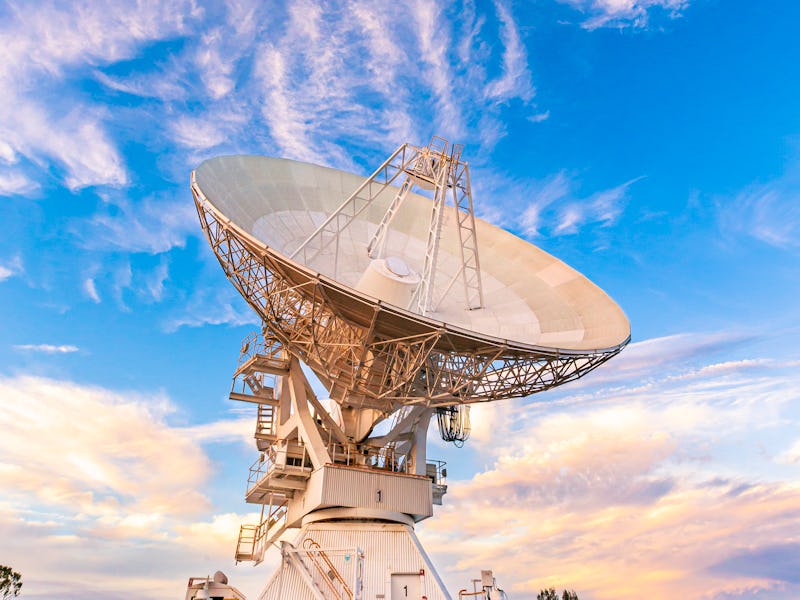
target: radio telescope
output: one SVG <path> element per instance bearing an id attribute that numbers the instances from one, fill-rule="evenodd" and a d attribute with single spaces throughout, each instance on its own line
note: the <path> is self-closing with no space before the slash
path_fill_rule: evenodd
<path id="1" fill-rule="evenodd" d="M 621 351 L 630 339 L 629 323 L 623 312 L 603 291 L 578 272 L 533 245 L 474 216 L 468 164 L 461 159 L 462 148 L 435 136 L 427 147 L 403 144 L 367 179 L 346 172 L 290 160 L 255 156 L 224 156 L 205 161 L 192 173 L 191 186 L 203 230 L 228 278 L 263 321 L 263 330 L 244 341 L 230 397 L 259 405 L 255 436 L 259 454 L 250 471 L 245 501 L 261 506 L 261 522 L 241 527 L 235 560 L 261 562 L 269 544 L 280 545 L 282 561 L 261 595 L 262 599 L 356 600 L 447 599 L 451 598 L 415 535 L 413 524 L 431 516 L 447 490 L 444 464 L 426 459 L 426 432 L 434 414 L 444 439 L 462 444 L 469 433 L 469 404 L 530 395 L 581 377 Z M 330 399 L 317 399 L 300 363 L 311 370 L 328 391 Z M 492 598 L 493 583 L 484 581 L 484 598 Z M 291 542 L 285 531 L 300 528 Z"/>

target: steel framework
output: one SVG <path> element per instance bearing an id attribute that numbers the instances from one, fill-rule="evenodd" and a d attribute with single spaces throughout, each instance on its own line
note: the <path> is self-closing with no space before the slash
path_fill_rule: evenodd
<path id="1" fill-rule="evenodd" d="M 389 227 L 408 194 L 415 185 L 433 191 L 430 220 L 424 265 L 420 283 L 408 307 L 423 315 L 436 308 L 433 297 L 440 239 L 447 199 L 451 196 L 460 248 L 461 265 L 440 296 L 439 300 L 450 291 L 454 282 L 459 278 L 463 280 L 465 305 L 468 310 L 479 309 L 483 303 L 483 296 L 468 165 L 461 160 L 462 145 L 450 146 L 447 140 L 435 135 L 427 147 L 419 147 L 403 144 L 297 247 L 288 257 L 313 267 L 319 256 L 330 252 L 334 257 L 333 278 L 338 277 L 340 236 L 383 192 L 397 180 L 402 179 L 402 183 L 380 222 L 367 247 L 369 258 L 382 257 Z"/>
<path id="2" fill-rule="evenodd" d="M 614 347 L 587 351 L 565 350 L 535 346 L 491 337 L 442 323 L 423 315 L 378 302 L 283 255 L 258 240 L 220 213 L 199 188 L 192 174 L 192 191 L 202 228 L 227 277 L 262 319 L 270 336 L 276 338 L 288 352 L 305 362 L 328 388 L 332 398 L 344 406 L 376 409 L 386 416 L 405 403 L 435 407 L 527 396 L 581 377 L 621 351 L 630 338 Z"/>
<path id="3" fill-rule="evenodd" d="M 259 524 L 241 525 L 235 559 L 260 563 L 267 548 L 291 528 L 302 528 L 294 546 L 283 539 L 281 565 L 262 593 L 262 599 L 312 597 L 318 600 L 359 600 L 366 585 L 388 592 L 401 585 L 406 595 L 429 572 L 431 581 L 417 597 L 446 600 L 450 597 L 413 534 L 413 523 L 431 516 L 447 491 L 443 461 L 426 461 L 426 435 L 431 417 L 435 413 L 443 438 L 461 444 L 469 434 L 469 404 L 525 396 L 580 378 L 621 351 L 630 338 L 615 346 L 593 350 L 562 350 L 501 339 L 437 321 L 430 316 L 460 278 L 467 310 L 485 309 L 468 166 L 461 159 L 461 148 L 436 137 L 424 148 L 403 144 L 332 213 L 320 218 L 321 224 L 293 249 L 277 251 L 232 221 L 203 192 L 192 172 L 192 192 L 202 228 L 225 274 L 262 320 L 262 330 L 243 342 L 230 398 L 258 404 L 255 437 L 259 455 L 250 469 L 245 500 L 262 506 Z M 345 229 L 356 223 L 372 203 L 394 191 L 393 201 L 377 224 L 374 207 L 371 224 L 377 226 L 366 248 L 369 259 L 381 259 L 393 219 L 414 185 L 433 192 L 423 273 L 407 307 L 393 306 L 339 282 L 340 239 Z M 461 259 L 446 285 L 435 286 L 439 245 L 445 211 L 452 205 Z M 346 531 L 350 542 L 358 541 L 354 553 L 333 545 L 323 546 L 308 535 L 329 536 L 330 532 Z M 301 360 L 316 374 L 338 406 L 319 401 L 300 366 Z M 333 269 L 328 277 L 315 270 L 333 257 Z M 375 425 L 395 413 L 387 432 Z M 352 558 L 353 578 L 345 574 L 345 563 Z"/>

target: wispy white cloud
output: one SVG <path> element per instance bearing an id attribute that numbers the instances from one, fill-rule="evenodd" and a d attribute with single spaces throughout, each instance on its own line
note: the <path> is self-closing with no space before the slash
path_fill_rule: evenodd
<path id="1" fill-rule="evenodd" d="M 126 292 L 132 288 L 133 278 L 133 271 L 129 260 L 125 260 L 116 265 L 110 273 L 111 296 L 115 301 L 117 305 L 122 311 L 129 312 L 130 308 L 126 302 L 124 297 Z"/>
<path id="2" fill-rule="evenodd" d="M 119 308 L 125 311 L 129 310 L 129 303 L 134 300 L 146 304 L 160 303 L 170 298 L 170 294 L 177 292 L 168 285 L 170 277 L 170 262 L 167 254 L 162 253 L 154 260 L 148 256 L 133 257 L 124 255 L 111 254 L 105 255 L 103 264 L 93 264 L 80 274 L 80 288 L 83 296 L 98 305 L 106 297 L 110 297 L 116 302 Z"/>
<path id="3" fill-rule="evenodd" d="M 509 9 L 503 2 L 496 0 L 495 6 L 498 17 L 502 25 L 500 32 L 503 43 L 503 64 L 502 75 L 499 79 L 489 82 L 486 95 L 499 101 L 504 101 L 514 97 L 526 102 L 533 98 L 535 91 L 531 82 L 531 74 L 528 66 L 526 50 L 521 40 L 517 26 Z"/>
<path id="4" fill-rule="evenodd" d="M 748 236 L 775 247 L 785 249 L 795 249 L 800 247 L 800 170 L 795 165 L 782 176 L 770 182 L 762 184 L 753 184 L 732 198 L 717 199 L 717 213 L 719 224 L 723 234 Z"/>
<path id="5" fill-rule="evenodd" d="M 165 291 L 165 284 L 169 277 L 169 266 L 167 262 L 162 260 L 146 278 L 144 285 L 144 291 L 153 301 L 158 302 L 163 299 Z"/>
<path id="6" fill-rule="evenodd" d="M 79 348 L 73 345 L 63 345 L 41 344 L 24 344 L 22 345 L 15 345 L 14 349 L 19 351 L 28 352 L 35 352 L 49 354 L 61 354 L 77 352 Z"/>
<path id="7" fill-rule="evenodd" d="M 438 122 L 443 134 L 458 139 L 464 135 L 461 110 L 456 101 L 451 62 L 448 57 L 451 33 L 439 25 L 445 18 L 440 4 L 416 0 L 412 8 L 416 34 L 420 53 L 419 57 L 424 65 L 421 72 L 435 100 Z"/>
<path id="8" fill-rule="evenodd" d="M 92 277 L 87 277 L 84 281 L 82 286 L 85 293 L 94 303 L 101 303 L 101 298 L 97 290 L 95 279 Z"/>
<path id="9" fill-rule="evenodd" d="M 678 18 L 690 4 L 690 0 L 558 0 L 563 3 L 568 4 L 588 15 L 587 19 L 581 24 L 585 28 L 591 30 L 603 27 L 644 27 L 648 25 L 650 13 L 655 9 L 663 11 L 671 18 Z"/>
<path id="10" fill-rule="evenodd" d="M 392 26 L 390 14 L 384 11 L 376 11 L 374 4 L 359 0 L 349 0 L 348 9 L 355 18 L 359 28 L 364 32 L 364 45 L 367 52 L 366 68 L 369 72 L 374 85 L 389 99 L 394 95 L 402 95 L 393 89 L 393 80 L 397 71 L 403 63 L 410 60 L 403 47 L 387 32 Z"/>
<path id="11" fill-rule="evenodd" d="M 67 171 L 64 181 L 68 188 L 74 190 L 93 185 L 124 185 L 127 181 L 127 175 L 122 164 L 122 159 L 101 122 L 100 113 L 106 112 L 101 108 L 74 109 L 64 114 L 52 114 L 34 104 L 25 104 L 8 117 L 14 119 L 14 131 L 6 135 L 20 152 L 35 160 L 40 152 L 56 159 Z"/>
<path id="12" fill-rule="evenodd" d="M 406 140 L 425 142 L 432 132 L 456 141 L 482 136 L 481 131 L 498 131 L 493 139 L 505 133 L 493 125 L 505 101 L 518 98 L 527 103 L 534 96 L 526 50 L 509 7 L 500 3 L 495 8 L 501 30 L 498 56 L 487 55 L 472 34 L 479 27 L 472 3 L 467 2 L 464 7 L 412 1 L 376 6 L 353 0 L 342 7 L 312 2 L 296 3 L 289 9 L 284 28 L 257 50 L 255 75 L 263 93 L 264 116 L 271 136 L 283 154 L 308 160 L 321 160 L 346 169 L 349 161 L 331 141 L 371 143 L 389 147 Z M 454 48 L 452 42 L 455 38 L 461 42 Z"/>
<path id="13" fill-rule="evenodd" d="M 13 7 L 5 12 L 7 17 L 0 29 L 4 58 L 0 67 L 0 84 L 4 91 L 4 101 L 0 107 L 0 136 L 5 148 L 4 155 L 23 155 L 38 164 L 54 162 L 64 170 L 64 182 L 71 190 L 99 184 L 122 185 L 129 180 L 123 160 L 107 129 L 108 113 L 77 89 L 66 84 L 85 67 L 112 63 L 133 56 L 144 43 L 182 33 L 186 22 L 198 14 L 189 2 L 174 1 L 166 5 L 132 5 L 123 2 L 102 6 L 85 1 L 65 6 L 49 3 Z"/>
<path id="14" fill-rule="evenodd" d="M 221 55 L 218 45 L 213 43 L 216 39 L 225 35 L 222 30 L 215 30 L 202 35 L 204 44 L 197 50 L 196 63 L 200 68 L 202 78 L 205 86 L 212 98 L 219 99 L 230 93 L 234 86 L 235 82 L 232 76 L 232 63 Z"/>
<path id="15" fill-rule="evenodd" d="M 542 213 L 555 203 L 564 200 L 570 192 L 570 182 L 564 172 L 560 172 L 541 182 L 530 183 L 524 188 L 518 191 L 529 197 L 523 200 L 522 205 L 527 205 L 522 214 L 522 223 L 525 233 L 530 236 L 538 236 L 541 225 Z"/>
<path id="16" fill-rule="evenodd" d="M 776 457 L 776 461 L 783 463 L 794 464 L 800 463 L 800 440 L 798 440 L 792 444 L 792 445 L 779 455 Z"/>
<path id="17" fill-rule="evenodd" d="M 8 260 L 0 263 L 0 282 L 23 273 L 24 269 L 21 257 L 18 255 Z"/>
<path id="18" fill-rule="evenodd" d="M 40 188 L 39 184 L 20 171 L 9 170 L 5 169 L 0 169 L 0 196 L 4 196 L 21 195 L 26 196 L 31 195 Z"/>
<path id="19" fill-rule="evenodd" d="M 143 98 L 152 98 L 164 101 L 177 101 L 185 97 L 186 89 L 178 79 L 169 77 L 165 73 L 159 71 L 132 76 L 118 76 L 110 75 L 99 70 L 94 70 L 91 76 L 99 83 L 111 90 Z"/>
<path id="20" fill-rule="evenodd" d="M 0 161 L 1 161 L 7 164 L 13 164 L 18 161 L 18 157 L 11 146 L 7 142 L 0 140 Z"/>
<path id="21" fill-rule="evenodd" d="M 483 169 L 480 178 L 475 177 L 475 193 L 483 201 L 477 205 L 478 215 L 500 226 L 518 228 L 527 237 L 536 237 L 545 232 L 552 236 L 573 234 L 588 226 L 606 227 L 615 224 L 622 215 L 630 186 L 641 179 L 641 177 L 630 180 L 612 188 L 595 192 L 586 197 L 579 197 L 575 190 L 578 182 L 563 170 L 540 180 L 513 180 L 505 178 L 502 174 Z M 519 207 L 524 207 L 520 215 Z"/>
<path id="22" fill-rule="evenodd" d="M 603 365 L 587 377 L 571 383 L 566 387 L 568 394 L 552 393 L 550 400 L 560 404 L 572 402 L 578 403 L 600 398 L 609 390 L 615 393 L 626 387 L 638 391 L 646 390 L 652 383 L 652 373 L 661 373 L 670 378 L 677 377 L 690 378 L 702 369 L 721 370 L 721 364 L 734 365 L 739 370 L 760 364 L 752 361 L 726 361 L 722 363 L 710 362 L 713 358 L 754 343 L 762 338 L 749 332 L 732 330 L 724 332 L 701 332 L 677 334 L 635 342 L 628 345 L 621 354 Z M 538 410 L 537 405 L 533 405 L 531 409 Z"/>
<path id="23" fill-rule="evenodd" d="M 261 326 L 261 322 L 254 311 L 246 304 L 229 285 L 224 288 L 200 290 L 196 291 L 180 309 L 179 314 L 174 314 L 166 319 L 163 325 L 166 332 L 173 332 L 183 327 L 197 327 L 207 325 L 226 325 L 230 326 L 253 325 Z"/>
<path id="24" fill-rule="evenodd" d="M 278 48 L 268 48 L 261 54 L 258 73 L 265 85 L 265 102 L 263 110 L 263 116 L 269 126 L 271 134 L 281 151 L 294 158 L 302 160 L 321 162 L 322 158 L 317 150 L 317 146 L 309 135 L 311 112 L 302 109 L 300 101 L 296 101 L 289 87 L 289 79 L 287 73 L 286 56 Z"/>
<path id="25" fill-rule="evenodd" d="M 218 442 L 241 442 L 248 446 L 252 446 L 255 419 L 255 415 L 251 412 L 248 416 L 235 419 L 229 419 L 183 428 L 182 431 L 188 437 L 201 443 Z"/>
<path id="26" fill-rule="evenodd" d="M 613 224 L 617 221 L 623 210 L 623 206 L 630 186 L 641 179 L 641 177 L 628 181 L 613 188 L 596 192 L 587 198 L 571 203 L 559 210 L 558 221 L 554 229 L 554 234 L 576 234 L 582 226 L 588 223 L 596 223 L 602 226 L 608 226 Z"/>
<path id="27" fill-rule="evenodd" d="M 109 199 L 105 211 L 97 213 L 87 221 L 76 221 L 72 223 L 72 229 L 86 248 L 94 250 L 137 252 L 153 254 L 164 253 L 175 247 L 184 247 L 188 234 L 198 234 L 197 217 L 192 203 L 186 199 L 175 200 L 160 198 L 151 198 L 135 203 L 125 198 L 115 197 Z"/>
<path id="28" fill-rule="evenodd" d="M 226 139 L 226 135 L 220 124 L 208 119 L 198 119 L 182 115 L 168 125 L 177 143 L 192 149 L 199 149 L 203 150 L 222 144 Z"/>
<path id="29" fill-rule="evenodd" d="M 550 111 L 548 110 L 543 112 L 530 115 L 527 119 L 532 122 L 537 123 L 542 122 L 550 118 Z"/>

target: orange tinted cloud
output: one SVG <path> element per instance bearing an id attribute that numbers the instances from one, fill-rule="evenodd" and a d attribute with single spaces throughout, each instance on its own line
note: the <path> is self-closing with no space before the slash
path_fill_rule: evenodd
<path id="1" fill-rule="evenodd" d="M 533 598 L 542 587 L 575 588 L 582 599 L 797 597 L 800 560 L 793 542 L 800 537 L 800 486 L 786 464 L 793 454 L 798 418 L 796 411 L 800 374 L 775 360 L 736 360 L 706 364 L 660 361 L 649 370 L 634 346 L 630 361 L 609 370 L 594 389 L 587 379 L 571 395 L 569 387 L 549 405 L 522 402 L 494 405 L 490 431 L 472 442 L 489 467 L 466 481 L 451 481 L 444 507 L 420 527 L 420 536 L 454 586 L 467 582 L 483 568 L 493 568 L 500 584 L 516 598 Z M 650 341 L 644 348 L 649 355 L 660 342 L 663 351 L 684 337 Z M 769 452 L 757 444 L 759 436 L 774 447 Z"/>

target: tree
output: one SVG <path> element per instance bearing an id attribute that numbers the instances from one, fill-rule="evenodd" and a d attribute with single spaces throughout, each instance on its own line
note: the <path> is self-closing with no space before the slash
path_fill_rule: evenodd
<path id="1" fill-rule="evenodd" d="M 579 600 L 578 596 L 574 590 L 564 590 L 560 598 L 555 589 L 551 587 L 552 588 L 541 590 L 537 596 L 537 600 Z"/>
<path id="2" fill-rule="evenodd" d="M 0 564 L 0 593 L 2 593 L 2 599 L 7 600 L 18 597 L 22 585 L 22 579 L 20 574 L 12 570 L 12 568 Z"/>

